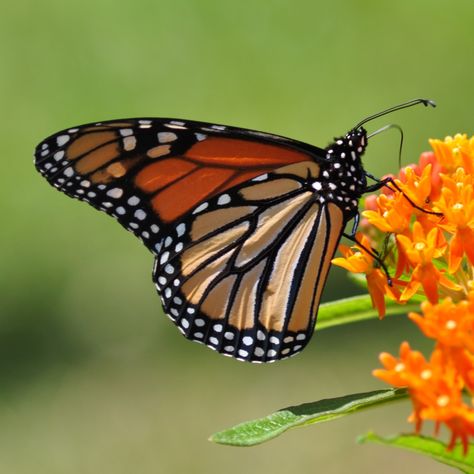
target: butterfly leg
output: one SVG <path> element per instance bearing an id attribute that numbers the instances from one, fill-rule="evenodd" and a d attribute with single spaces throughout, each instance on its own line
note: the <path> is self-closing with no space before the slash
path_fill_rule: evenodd
<path id="1" fill-rule="evenodd" d="M 391 286 L 393 285 L 391 277 L 389 272 L 385 264 L 381 258 L 376 250 L 371 248 L 370 249 L 357 240 L 355 236 L 355 232 L 358 226 L 354 226 L 350 234 L 345 233 L 341 234 L 361 248 L 374 259 L 386 275 L 388 285 Z M 359 221 L 359 216 L 357 213 L 357 217 L 355 220 Z"/>
<path id="2" fill-rule="evenodd" d="M 351 239 L 355 238 L 360 221 L 360 214 L 358 211 L 354 217 L 353 224 L 353 225 L 350 233 L 348 238 L 352 238 Z"/>

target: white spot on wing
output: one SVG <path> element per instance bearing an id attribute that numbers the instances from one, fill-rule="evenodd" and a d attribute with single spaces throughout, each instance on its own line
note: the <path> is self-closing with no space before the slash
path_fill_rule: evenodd
<path id="1" fill-rule="evenodd" d="M 161 143 L 168 143 L 173 141 L 177 139 L 177 135 L 175 133 L 171 132 L 160 132 L 156 135 L 158 136 L 158 141 Z"/>
<path id="2" fill-rule="evenodd" d="M 56 141 L 58 146 L 62 146 L 67 143 L 70 139 L 70 136 L 68 135 L 61 135 L 57 137 Z"/>
<path id="3" fill-rule="evenodd" d="M 133 206 L 137 205 L 140 201 L 140 200 L 137 196 L 133 196 L 129 198 L 127 202 L 129 205 Z"/>
<path id="4" fill-rule="evenodd" d="M 146 218 L 146 214 L 144 210 L 140 209 L 139 209 L 135 211 L 134 216 L 139 220 L 144 220 Z"/>
<path id="5" fill-rule="evenodd" d="M 59 161 L 64 157 L 64 152 L 65 151 L 61 150 L 57 152 L 53 155 L 54 160 Z"/>
<path id="6" fill-rule="evenodd" d="M 223 205 L 228 204 L 231 200 L 231 199 L 229 194 L 222 194 L 218 199 L 217 204 L 219 205 Z"/>
<path id="7" fill-rule="evenodd" d="M 161 285 L 165 285 L 167 281 L 166 278 L 165 278 L 162 276 L 161 275 L 158 279 L 158 283 Z"/>
<path id="8" fill-rule="evenodd" d="M 123 141 L 124 149 L 127 151 L 133 150 L 136 146 L 137 141 L 135 136 L 128 136 L 123 139 Z"/>
<path id="9" fill-rule="evenodd" d="M 260 347 L 256 347 L 254 351 L 254 354 L 259 357 L 263 356 L 264 354 L 264 350 Z"/>
<path id="10" fill-rule="evenodd" d="M 123 190 L 119 188 L 113 188 L 106 192 L 107 196 L 117 199 L 123 196 Z"/>
<path id="11" fill-rule="evenodd" d="M 162 265 L 168 261 L 169 257 L 169 252 L 164 252 L 161 256 L 160 260 L 160 264 Z"/>
<path id="12" fill-rule="evenodd" d="M 183 222 L 176 227 L 176 232 L 178 236 L 179 237 L 180 237 L 184 234 L 185 230 L 185 225 Z"/>
<path id="13" fill-rule="evenodd" d="M 178 121 L 171 121 L 167 124 L 165 124 L 166 127 L 174 129 L 186 129 L 185 125 L 184 127 L 184 122 Z"/>
<path id="14" fill-rule="evenodd" d="M 204 202 L 198 206 L 193 212 L 193 214 L 196 214 L 204 210 L 208 207 L 208 203 L 206 202 Z"/>

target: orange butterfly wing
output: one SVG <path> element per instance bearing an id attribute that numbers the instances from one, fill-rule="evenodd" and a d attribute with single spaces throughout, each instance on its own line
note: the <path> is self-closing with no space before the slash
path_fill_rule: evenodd
<path id="1" fill-rule="evenodd" d="M 50 183 L 70 196 L 83 200 L 113 216 L 125 227 L 135 233 L 156 256 L 154 278 L 166 311 L 186 337 L 205 343 L 215 350 L 245 360 L 262 362 L 275 360 L 299 352 L 311 337 L 319 299 L 333 253 L 345 220 L 335 204 L 327 206 L 315 203 L 312 190 L 306 188 L 309 178 L 316 179 L 327 151 L 285 138 L 248 130 L 196 122 L 187 122 L 168 119 L 132 119 L 99 123 L 66 130 L 47 139 L 37 147 L 35 165 Z M 293 276 L 291 268 L 299 270 Z"/>
<path id="2" fill-rule="evenodd" d="M 203 201 L 243 182 L 287 164 L 309 160 L 309 151 L 297 149 L 292 140 L 275 137 L 283 142 L 274 144 L 275 136 L 255 132 L 255 136 L 235 137 L 235 128 L 200 123 L 161 119 L 133 119 L 107 122 L 66 130 L 51 137 L 39 145 L 36 154 L 36 167 L 56 187 L 109 213 L 115 213 L 104 193 L 83 189 L 89 185 L 100 190 L 116 190 L 109 194 L 138 195 L 163 223 L 169 223 L 181 217 Z"/>

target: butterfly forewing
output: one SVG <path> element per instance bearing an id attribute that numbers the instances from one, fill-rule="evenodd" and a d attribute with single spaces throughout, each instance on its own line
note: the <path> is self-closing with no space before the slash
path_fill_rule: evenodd
<path id="1" fill-rule="evenodd" d="M 240 129 L 197 122 L 186 122 L 168 119 L 128 119 L 87 125 L 62 131 L 48 138 L 37 147 L 35 158 L 36 167 L 52 185 L 71 196 L 88 202 L 95 207 L 117 218 L 122 225 L 142 239 L 152 251 L 161 240 L 161 229 L 181 218 L 205 200 L 250 179 L 286 164 L 308 160 L 308 154 L 303 150 L 304 145 L 284 138 Z"/>

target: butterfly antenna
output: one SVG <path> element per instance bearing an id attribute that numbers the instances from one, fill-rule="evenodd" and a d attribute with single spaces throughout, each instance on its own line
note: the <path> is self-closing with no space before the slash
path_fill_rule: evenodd
<path id="1" fill-rule="evenodd" d="M 372 115 L 364 119 L 355 126 L 354 129 L 358 129 L 364 124 L 370 121 L 390 113 L 406 108 L 414 106 L 420 104 L 427 106 L 436 107 L 436 103 L 432 100 L 428 99 L 418 98 L 419 99 L 414 99 L 392 107 L 378 113 Z"/>
<path id="2" fill-rule="evenodd" d="M 402 129 L 399 125 L 395 124 L 389 124 L 385 126 L 384 126 L 368 135 L 367 138 L 370 138 L 390 129 L 397 129 L 400 133 L 400 137 L 399 154 L 398 158 L 399 164 L 399 168 L 401 168 L 401 161 L 403 146 L 404 138 L 404 134 Z"/>

